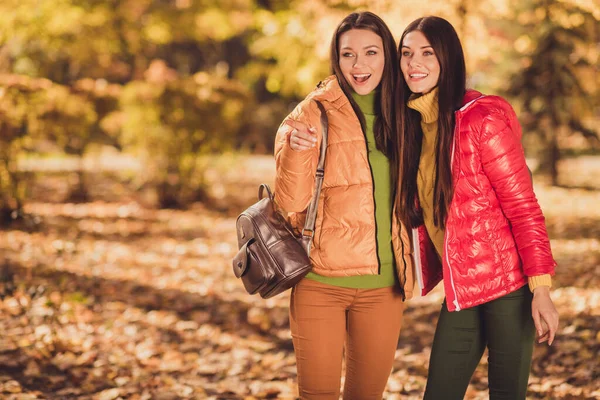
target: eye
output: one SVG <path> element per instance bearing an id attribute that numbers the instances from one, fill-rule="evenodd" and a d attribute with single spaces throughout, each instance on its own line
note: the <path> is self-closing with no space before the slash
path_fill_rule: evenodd
<path id="1" fill-rule="evenodd" d="M 428 56 L 433 55 L 433 52 L 429 50 L 427 50 L 423 52 L 423 55 Z"/>
<path id="2" fill-rule="evenodd" d="M 346 53 L 342 53 L 342 57 L 353 57 L 353 54 L 348 52 L 344 52 Z"/>
<path id="3" fill-rule="evenodd" d="M 408 51 L 403 51 L 402 54 L 403 57 L 407 57 L 410 56 L 410 52 Z"/>
<path id="4" fill-rule="evenodd" d="M 376 55 L 377 53 L 377 52 L 373 50 L 370 50 L 365 54 L 370 55 Z"/>

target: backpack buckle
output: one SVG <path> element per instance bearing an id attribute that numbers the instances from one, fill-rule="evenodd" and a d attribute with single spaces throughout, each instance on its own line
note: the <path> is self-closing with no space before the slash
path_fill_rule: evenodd
<path id="1" fill-rule="evenodd" d="M 314 234 L 314 230 L 307 229 L 303 229 L 302 232 L 302 236 L 307 236 L 305 237 L 313 238 Z"/>

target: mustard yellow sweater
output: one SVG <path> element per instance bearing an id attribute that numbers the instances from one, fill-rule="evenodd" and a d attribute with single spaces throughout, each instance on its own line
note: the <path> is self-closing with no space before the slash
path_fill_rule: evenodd
<path id="1" fill-rule="evenodd" d="M 417 111 L 421 114 L 421 126 L 423 133 L 423 139 L 418 172 L 417 177 L 417 185 L 419 200 L 423 213 L 425 225 L 429 235 L 431 238 L 439 257 L 443 257 L 444 251 L 444 230 L 434 225 L 433 210 L 434 188 L 436 173 L 436 159 L 435 149 L 438 132 L 438 87 L 433 90 L 421 96 L 413 96 L 408 103 L 408 107 Z M 551 286 L 551 277 L 548 273 L 544 275 L 529 277 L 529 286 L 531 291 L 540 286 Z"/>

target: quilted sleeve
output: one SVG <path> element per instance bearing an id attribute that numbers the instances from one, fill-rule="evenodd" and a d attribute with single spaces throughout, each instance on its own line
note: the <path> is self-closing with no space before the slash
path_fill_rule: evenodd
<path id="1" fill-rule="evenodd" d="M 531 178 L 525 160 L 524 152 L 521 143 L 521 130 L 515 113 L 508 103 L 501 99 L 499 108 L 492 107 L 484 116 L 480 131 L 480 155 L 484 171 L 490 181 L 500 203 L 503 212 L 511 224 L 513 235 L 522 261 L 525 275 L 530 276 L 536 276 L 546 274 L 554 275 L 555 262 L 552 255 L 544 217 L 534 192 Z"/>
<path id="2" fill-rule="evenodd" d="M 315 102 L 306 98 L 289 114 L 280 126 L 276 136 L 274 153 L 276 163 L 275 194 L 278 205 L 288 212 L 303 212 L 308 206 L 312 196 L 321 140 L 320 112 Z M 317 128 L 317 143 L 314 148 L 303 151 L 293 151 L 289 144 L 289 134 L 293 129 L 287 122 L 296 121 L 301 122 L 310 127 Z"/>

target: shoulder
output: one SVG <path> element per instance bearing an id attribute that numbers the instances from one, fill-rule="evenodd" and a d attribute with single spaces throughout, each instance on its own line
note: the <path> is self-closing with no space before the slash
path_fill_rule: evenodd
<path id="1" fill-rule="evenodd" d="M 349 101 L 341 87 L 336 76 L 335 75 L 331 75 L 317 84 L 317 87 L 306 97 L 305 101 L 311 101 L 314 103 L 315 100 L 321 102 L 327 110 L 332 109 L 338 110 L 345 106 L 350 104 Z"/>
<path id="2" fill-rule="evenodd" d="M 493 95 L 486 95 L 473 91 L 468 91 L 464 103 L 462 107 L 459 111 L 463 117 L 468 116 L 474 117 L 475 116 L 482 116 L 496 114 L 514 115 L 514 111 L 509 102 L 501 96 Z M 478 94 L 478 96 L 474 96 L 474 94 Z"/>
<path id="3" fill-rule="evenodd" d="M 288 117 L 292 119 L 309 121 L 314 122 L 319 120 L 320 112 L 316 102 L 320 102 L 328 113 L 333 110 L 338 111 L 351 104 L 341 88 L 335 75 L 331 75 L 318 83 L 314 90 L 310 93 L 298 104 L 294 110 Z"/>
<path id="4" fill-rule="evenodd" d="M 501 96 L 491 95 L 481 95 L 468 101 L 459 111 L 462 121 L 474 128 L 479 128 L 490 125 L 500 127 L 504 125 L 512 125 L 517 122 L 516 113 L 508 101 Z"/>
<path id="5" fill-rule="evenodd" d="M 492 95 L 480 95 L 473 98 L 462 107 L 459 111 L 461 136 L 465 137 L 478 143 L 487 143 L 493 137 L 497 137 L 501 140 L 505 140 L 512 141 L 514 138 L 520 140 L 522 133 L 516 114 L 512 107 L 507 100 L 500 96 Z"/>

